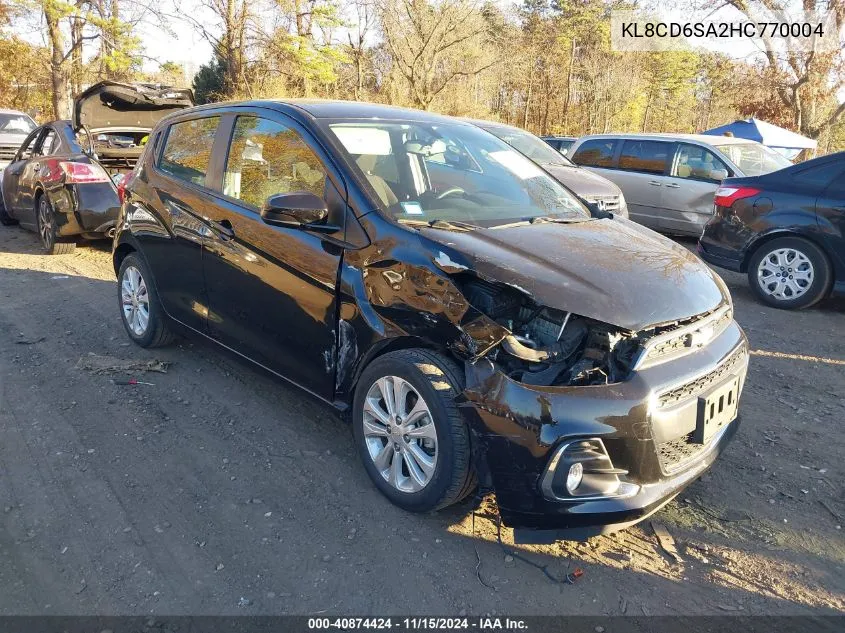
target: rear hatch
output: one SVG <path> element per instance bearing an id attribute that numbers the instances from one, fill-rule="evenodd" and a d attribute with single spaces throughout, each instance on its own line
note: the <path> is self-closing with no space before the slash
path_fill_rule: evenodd
<path id="1" fill-rule="evenodd" d="M 107 81 L 103 81 L 93 85 L 75 97 L 72 118 L 74 129 L 83 129 L 90 135 L 94 151 L 100 163 L 106 168 L 131 169 L 143 151 L 149 133 L 158 121 L 166 115 L 194 105 L 192 90 L 144 83 L 129 84 Z"/>

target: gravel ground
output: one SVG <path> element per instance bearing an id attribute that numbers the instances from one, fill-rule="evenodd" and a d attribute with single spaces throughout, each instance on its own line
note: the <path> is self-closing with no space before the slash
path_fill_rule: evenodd
<path id="1" fill-rule="evenodd" d="M 741 409 L 743 424 L 735 442 L 709 473 L 654 517 L 674 536 L 683 563 L 664 555 L 649 524 L 582 543 L 516 548 L 507 529 L 498 544 L 495 524 L 483 513 L 473 515 L 468 505 L 430 516 L 411 516 L 390 505 L 371 485 L 352 448 L 350 428 L 318 401 L 203 342 L 186 340 L 168 349 L 148 351 L 130 345 L 119 321 L 108 245 L 82 246 L 71 256 L 40 256 L 35 236 L 12 227 L 0 229 L 0 614 L 585 614 L 831 614 L 845 611 L 845 561 L 843 473 L 845 398 L 844 301 L 834 300 L 798 314 L 772 310 L 753 301 L 743 276 L 723 272 L 754 351 Z M 171 363 L 169 372 L 136 375 L 154 385 L 122 386 L 76 365 L 91 353 L 135 361 L 156 359 Z M 554 582 L 580 566 L 585 574 L 573 584 Z"/>

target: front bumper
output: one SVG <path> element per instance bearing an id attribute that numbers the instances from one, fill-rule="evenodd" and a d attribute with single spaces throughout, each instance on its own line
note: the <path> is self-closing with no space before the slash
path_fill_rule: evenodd
<path id="1" fill-rule="evenodd" d="M 523 542 L 544 542 L 560 538 L 580 539 L 630 526 L 655 512 L 708 469 L 735 434 L 740 423 L 738 418 L 721 428 L 705 445 L 693 442 L 699 396 L 736 377 L 741 393 L 748 362 L 747 339 L 733 320 L 710 344 L 673 360 L 638 370 L 627 382 L 598 386 L 564 387 L 540 387 L 521 384 L 500 373 L 489 360 L 466 366 L 467 386 L 463 396 L 462 410 L 473 434 L 476 463 L 482 484 L 494 489 L 503 524 L 515 528 L 515 538 Z M 543 489 L 543 481 L 559 446 L 585 439 L 600 439 L 627 493 L 608 497 L 563 500 Z"/>

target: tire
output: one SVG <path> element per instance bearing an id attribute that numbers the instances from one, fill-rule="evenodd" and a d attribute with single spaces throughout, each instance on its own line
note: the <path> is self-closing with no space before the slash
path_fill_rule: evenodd
<path id="1" fill-rule="evenodd" d="M 131 340 L 138 345 L 145 348 L 154 348 L 170 344 L 175 338 L 160 302 L 149 271 L 141 257 L 134 253 L 126 256 L 122 262 L 118 273 L 117 296 L 121 321 Z M 135 301 L 124 310 L 124 299 L 132 301 L 133 291 Z M 144 304 L 146 308 L 146 324 L 142 317 Z M 136 273 L 140 279 L 139 284 Z"/>
<path id="2" fill-rule="evenodd" d="M 47 196 L 42 194 L 36 200 L 36 209 L 37 229 L 42 246 L 46 254 L 53 255 L 69 254 L 74 252 L 76 246 L 75 242 L 65 239 L 61 239 L 57 238 L 57 226 L 54 212 Z"/>
<path id="3" fill-rule="evenodd" d="M 455 399 L 462 389 L 462 373 L 453 361 L 433 351 L 421 349 L 408 349 L 388 353 L 378 358 L 365 368 L 355 390 L 353 418 L 353 430 L 355 442 L 366 471 L 377 488 L 393 503 L 404 510 L 414 512 L 431 512 L 459 502 L 476 488 L 477 480 L 472 461 L 469 431 L 455 403 Z M 406 394 L 396 414 L 407 412 L 413 415 L 420 397 L 429 411 L 415 422 L 399 430 L 395 421 L 381 422 L 372 414 L 373 400 L 383 394 L 378 381 L 391 392 L 397 378 L 404 382 L 399 392 Z M 388 412 L 384 399 L 375 402 L 382 416 Z M 420 487 L 420 480 L 413 474 L 426 476 L 425 484 Z M 424 464 L 430 467 L 431 460 L 434 468 L 428 473 L 423 471 Z M 433 440 L 436 449 L 432 460 L 430 444 Z M 394 479 L 394 467 L 398 458 L 398 476 Z M 431 439 L 432 426 L 437 435 Z M 370 409 L 365 414 L 365 403 Z M 388 428 L 395 429 L 391 435 Z M 429 459 L 421 458 L 424 453 Z"/>
<path id="4" fill-rule="evenodd" d="M 751 289 L 759 300 L 772 307 L 783 309 L 800 309 L 809 307 L 817 303 L 826 296 L 832 284 L 832 270 L 830 262 L 824 252 L 812 242 L 800 237 L 782 237 L 765 243 L 754 252 L 750 260 L 747 273 Z M 789 275 L 784 282 L 783 274 Z"/>

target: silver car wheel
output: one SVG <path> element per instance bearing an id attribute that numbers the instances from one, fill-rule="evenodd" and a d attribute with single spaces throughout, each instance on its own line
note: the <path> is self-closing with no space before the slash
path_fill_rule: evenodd
<path id="1" fill-rule="evenodd" d="M 53 245 L 54 238 L 53 234 L 52 213 L 48 202 L 46 198 L 42 197 L 39 202 L 38 209 L 38 228 L 40 237 L 45 248 L 49 250 Z"/>
<path id="2" fill-rule="evenodd" d="M 395 489 L 407 493 L 420 492 L 431 480 L 435 470 L 438 454 L 437 432 L 430 410 L 422 396 L 408 381 L 396 376 L 385 376 L 375 381 L 368 390 L 363 406 L 363 434 L 370 457 L 383 478 Z"/>
<path id="3" fill-rule="evenodd" d="M 121 297 L 123 316 L 128 328 L 137 336 L 143 336 L 149 324 L 149 296 L 147 286 L 139 270 L 132 265 L 125 269 L 121 285 Z"/>
<path id="4" fill-rule="evenodd" d="M 757 277 L 760 289 L 767 295 L 781 301 L 788 301 L 793 300 L 804 295 L 813 284 L 814 276 L 814 269 L 812 263 L 804 253 L 792 248 L 781 248 L 772 251 L 762 258 L 757 269 Z"/>

